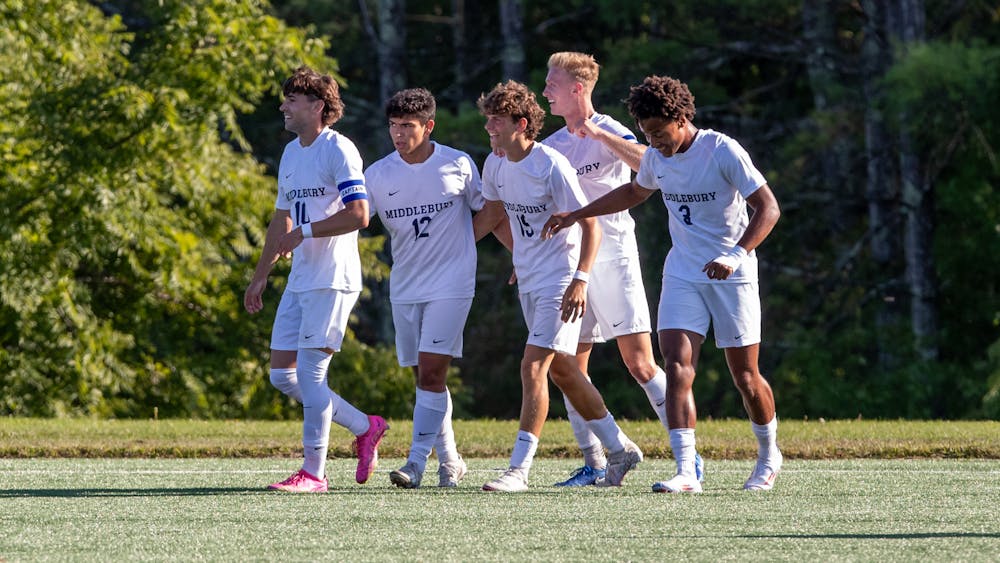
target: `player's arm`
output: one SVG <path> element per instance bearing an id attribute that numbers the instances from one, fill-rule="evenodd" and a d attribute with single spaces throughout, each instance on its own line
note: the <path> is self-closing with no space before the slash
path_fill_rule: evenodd
<path id="1" fill-rule="evenodd" d="M 751 194 L 747 199 L 747 203 L 753 210 L 747 229 L 734 248 L 705 265 L 703 269 L 709 279 L 725 280 L 736 270 L 747 254 L 761 244 L 774 228 L 780 216 L 780 211 L 776 198 L 768 185 L 764 184 Z"/>
<path id="2" fill-rule="evenodd" d="M 600 127 L 589 119 L 584 119 L 574 130 L 575 134 L 581 137 L 594 139 L 602 143 L 634 171 L 638 171 L 642 157 L 648 146 L 639 143 L 633 138 L 626 138 Z"/>
<path id="3" fill-rule="evenodd" d="M 552 215 L 543 227 L 541 235 L 544 240 L 550 238 L 560 230 L 569 227 L 585 218 L 600 216 L 625 210 L 635 206 L 649 198 L 656 190 L 646 189 L 634 180 L 611 191 L 580 209 L 569 213 L 556 213 Z"/>
<path id="4" fill-rule="evenodd" d="M 349 233 L 364 228 L 368 226 L 370 216 L 367 198 L 359 198 L 345 203 L 345 207 L 336 213 L 319 221 L 307 223 L 285 234 L 279 241 L 279 251 L 284 253 L 291 252 L 306 238 L 330 237 Z"/>
<path id="5" fill-rule="evenodd" d="M 251 314 L 259 312 L 263 308 L 262 301 L 262 295 L 267 283 L 267 278 L 274 265 L 283 254 L 279 251 L 279 240 L 292 229 L 292 222 L 289 210 L 276 209 L 269 224 L 262 253 L 257 263 L 252 279 L 245 292 L 244 299 L 244 307 Z"/>
<path id="6" fill-rule="evenodd" d="M 507 249 L 512 251 L 513 245 L 509 224 L 506 214 L 501 201 L 487 199 L 482 209 L 477 212 L 473 218 L 473 224 L 475 239 L 477 242 L 490 232 L 494 233 L 494 235 Z"/>
<path id="7" fill-rule="evenodd" d="M 582 230 L 580 256 L 576 271 L 570 284 L 564 294 L 562 302 L 562 313 L 561 317 L 564 322 L 574 322 L 583 316 L 586 311 L 587 301 L 587 288 L 589 281 L 589 273 L 596 257 L 602 235 L 600 227 L 596 219 L 592 217 L 588 217 L 579 221 Z"/>

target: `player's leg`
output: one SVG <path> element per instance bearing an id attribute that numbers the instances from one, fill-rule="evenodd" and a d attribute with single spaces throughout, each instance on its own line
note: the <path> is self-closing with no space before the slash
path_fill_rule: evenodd
<path id="1" fill-rule="evenodd" d="M 511 456 L 508 470 L 496 479 L 484 484 L 483 491 L 518 492 L 527 490 L 528 477 L 543 426 L 548 413 L 549 399 L 547 374 L 555 354 L 554 350 L 527 344 L 521 364 L 522 400 L 518 433 Z"/>
<path id="2" fill-rule="evenodd" d="M 560 310 L 563 291 L 568 283 L 533 292 L 520 294 L 519 298 L 529 335 L 520 367 L 522 391 L 519 431 L 512 454 L 509 469 L 498 478 L 485 484 L 482 489 L 489 491 L 517 492 L 527 490 L 527 478 L 543 425 L 548 414 L 549 401 L 548 384 L 548 373 L 552 362 L 558 351 L 573 357 L 579 338 L 579 323 L 562 323 Z"/>
<path id="3" fill-rule="evenodd" d="M 736 284 L 712 284 L 709 300 L 712 309 L 717 346 L 725 350 L 726 359 L 734 382 L 741 395 L 746 410 L 750 418 L 752 430 L 758 442 L 758 458 L 753 471 L 743 487 L 749 490 L 768 490 L 772 488 L 783 461 L 776 442 L 777 423 L 772 388 L 760 373 L 758 364 L 761 335 L 761 311 L 757 283 Z"/>
<path id="4" fill-rule="evenodd" d="M 316 345 L 315 341 L 319 338 L 327 351 L 339 352 L 345 335 L 351 310 L 356 303 L 360 293 L 335 290 L 316 290 L 302 293 L 303 311 L 310 313 L 304 317 L 299 341 L 301 349 Z M 349 430 L 355 437 L 353 448 L 358 458 L 356 477 L 358 483 L 365 483 L 376 468 L 378 456 L 377 448 L 389 426 L 381 416 L 365 414 L 349 402 L 331 390 L 327 384 L 327 365 L 322 370 L 324 387 L 329 400 L 331 411 L 331 421 Z M 303 360 L 300 353 L 299 364 L 300 389 L 303 387 Z M 306 392 L 303 388 L 304 401 Z"/>
<path id="5" fill-rule="evenodd" d="M 660 349 L 663 356 L 667 383 L 666 396 L 667 418 L 671 448 L 676 461 L 677 473 L 673 478 L 655 483 L 652 489 L 657 492 L 701 492 L 702 487 L 698 477 L 695 431 L 696 411 L 693 393 L 693 387 L 700 350 L 711 319 L 711 314 L 698 289 L 697 285 L 676 278 L 664 277 L 658 312 L 658 336 Z"/>
<path id="6" fill-rule="evenodd" d="M 584 465 L 574 470 L 567 480 L 556 483 L 555 486 L 585 486 L 592 485 L 606 476 L 606 469 L 607 461 L 604 449 L 599 439 L 590 429 L 585 420 L 574 407 L 568 397 L 563 393 L 563 398 L 571 428 L 584 459 Z M 595 335 L 599 335 L 599 330 L 593 317 L 592 308 L 588 308 L 583 321 L 583 327 L 581 331 L 581 341 L 578 345 L 575 358 L 580 372 L 589 379 L 587 372 L 590 355 L 592 351 Z M 590 318 L 591 328 L 588 328 L 588 315 Z"/>
<path id="7" fill-rule="evenodd" d="M 558 387 L 587 422 L 587 426 L 609 452 L 605 479 L 602 484 L 617 486 L 621 484 L 626 474 L 642 461 L 642 452 L 621 430 L 608 410 L 599 392 L 580 370 L 573 356 L 556 354 L 549 372 L 553 382 Z"/>
<path id="8" fill-rule="evenodd" d="M 468 469 L 457 450 L 451 416 L 453 409 L 452 399 L 447 386 L 447 374 L 452 358 L 462 358 L 464 328 L 472 302 L 471 298 L 434 300 L 428 304 L 422 319 L 419 364 L 418 386 L 424 399 L 423 404 L 429 411 L 426 427 L 430 428 L 434 420 L 440 419 L 439 431 L 433 441 L 439 463 L 439 486 L 446 487 L 456 486 Z M 418 419 L 416 411 L 414 421 L 416 428 Z M 421 428 L 425 424 L 421 416 Z"/>

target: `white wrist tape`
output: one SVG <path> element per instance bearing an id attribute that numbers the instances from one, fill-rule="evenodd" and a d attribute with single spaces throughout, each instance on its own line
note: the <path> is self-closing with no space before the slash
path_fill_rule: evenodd
<path id="1" fill-rule="evenodd" d="M 731 268 L 735 271 L 739 267 L 742 262 L 748 255 L 747 251 L 742 246 L 736 245 L 728 252 L 720 256 L 713 261 Z"/>
<path id="2" fill-rule="evenodd" d="M 583 281 L 581 282 L 588 283 L 589 281 L 589 273 L 580 270 L 576 270 L 573 275 L 573 279 Z"/>
<path id="3" fill-rule="evenodd" d="M 312 238 L 313 236 L 312 227 L 311 223 L 306 223 L 301 226 L 302 235 L 304 239 Z"/>

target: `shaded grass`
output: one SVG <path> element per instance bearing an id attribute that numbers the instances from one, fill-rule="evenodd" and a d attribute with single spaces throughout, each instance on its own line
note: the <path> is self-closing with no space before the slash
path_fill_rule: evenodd
<path id="1" fill-rule="evenodd" d="M 242 421 L 36 419 L 0 418 L 0 457 L 15 458 L 60 457 L 153 457 L 176 458 L 211 457 L 299 457 L 300 451 L 301 421 Z M 819 421 L 781 420 L 779 427 L 779 444 L 787 459 L 906 458 L 977 458 L 1000 459 L 1000 421 L 890 421 L 856 420 Z M 510 454 L 518 422 L 505 420 L 455 420 L 456 437 L 461 452 L 467 457 L 502 457 Z M 756 445 L 745 420 L 707 420 L 698 423 L 698 450 L 706 457 L 716 459 L 749 459 L 755 455 Z M 619 421 L 624 430 L 652 458 L 671 458 L 666 432 L 656 421 Z M 547 421 L 537 455 L 544 457 L 575 457 L 579 454 L 568 423 L 561 420 Z M 412 426 L 409 420 L 394 420 L 380 450 L 382 457 L 404 457 L 408 450 Z M 352 436 L 335 425 L 330 439 L 330 457 L 349 457 Z"/>
<path id="2" fill-rule="evenodd" d="M 575 466 L 575 460 L 543 458 L 532 467 L 530 492 L 512 495 L 483 493 L 477 489 L 508 461 L 502 457 L 470 459 L 470 474 L 457 490 L 426 488 L 408 492 L 389 486 L 386 471 L 403 463 L 402 459 L 383 459 L 380 470 L 366 486 L 353 483 L 354 460 L 333 459 L 327 467 L 334 489 L 325 495 L 294 495 L 264 492 L 262 485 L 283 478 L 298 466 L 295 459 L 0 459 L 0 561 L 176 560 L 349 561 L 745 561 L 762 559 L 772 561 L 989 561 L 1000 551 L 1000 530 L 996 525 L 996 506 L 1000 505 L 1000 464 L 992 460 L 789 460 L 773 492 L 748 494 L 739 489 L 752 463 L 709 459 L 704 495 L 659 495 L 649 492 L 649 483 L 673 472 L 672 461 L 644 461 L 621 488 L 568 490 L 548 486 Z"/>

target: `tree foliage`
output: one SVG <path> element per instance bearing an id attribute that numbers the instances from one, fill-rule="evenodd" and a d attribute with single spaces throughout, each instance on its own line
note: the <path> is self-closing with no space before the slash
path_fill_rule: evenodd
<path id="1" fill-rule="evenodd" d="M 287 410 L 259 404 L 266 373 L 270 318 L 249 318 L 242 310 L 242 294 L 273 205 L 274 182 L 252 155 L 237 121 L 238 114 L 253 110 L 300 63 L 333 70 L 335 62 L 325 56 L 321 42 L 267 14 L 263 3 L 208 0 L 193 2 L 145 2 L 133 7 L 144 21 L 133 30 L 85 1 L 3 1 L 0 43 L 0 171 L 5 189 L 0 196 L 0 290 L 1 294 L 0 376 L 4 389 L 0 413 L 41 415 L 83 414 L 120 417 L 163 416 L 238 416 Z M 390 352 L 355 347 L 356 355 L 382 357 Z M 410 374 L 389 369 L 387 377 L 407 383 Z M 266 296 L 275 304 L 277 291 Z"/>

